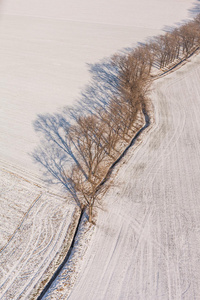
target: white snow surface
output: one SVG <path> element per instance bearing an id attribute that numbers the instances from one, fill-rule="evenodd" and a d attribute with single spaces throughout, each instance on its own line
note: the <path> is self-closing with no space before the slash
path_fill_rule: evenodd
<path id="1" fill-rule="evenodd" d="M 78 279 L 68 299 L 72 300 L 79 299 L 102 300 L 118 299 L 143 300 L 161 299 L 165 300 L 183 300 L 199 299 L 200 291 L 200 270 L 199 266 L 200 248 L 200 188 L 199 181 L 200 159 L 199 151 L 200 147 L 200 124 L 199 120 L 200 110 L 200 55 L 174 73 L 155 82 L 151 96 L 155 111 L 155 123 L 150 132 L 143 136 L 143 141 L 135 150 L 131 149 L 118 168 L 118 172 L 114 177 L 113 185 L 103 200 L 105 210 L 99 211 L 96 229 L 82 264 Z M 67 289 L 59 299 L 66 299 Z M 55 289 L 52 295 L 56 296 L 56 288 Z M 62 286 L 60 281 L 58 286 Z"/>
<path id="2" fill-rule="evenodd" d="M 8 162 L 16 166 L 40 175 L 38 168 L 33 162 L 30 154 L 39 142 L 32 125 L 38 114 L 56 112 L 65 105 L 73 104 L 79 96 L 82 89 L 88 82 L 90 78 L 87 64 L 97 62 L 101 59 L 114 53 L 118 50 L 135 45 L 149 37 L 157 35 L 165 25 L 173 25 L 179 21 L 188 19 L 192 14 L 189 10 L 194 8 L 198 1 L 188 0 L 133 0 L 70 0 L 66 1 L 62 0 L 1 0 L 0 5 L 0 39 L 1 43 L 0 54 L 0 159 L 6 163 Z"/>
<path id="3" fill-rule="evenodd" d="M 0 201 L 0 300 L 21 299 L 31 299 L 30 295 L 33 291 L 36 284 L 45 278 L 43 276 L 51 264 L 56 265 L 56 260 L 58 263 L 58 256 L 61 252 L 63 248 L 63 243 L 66 237 L 70 224 L 74 218 L 75 205 L 58 196 L 46 192 L 38 186 L 22 178 L 4 170 L 0 170 L 1 179 L 0 188 L 1 186 Z"/>

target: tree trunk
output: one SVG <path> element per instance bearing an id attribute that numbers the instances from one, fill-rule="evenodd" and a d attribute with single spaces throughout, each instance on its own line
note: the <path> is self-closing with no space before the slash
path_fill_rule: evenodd
<path id="1" fill-rule="evenodd" d="M 92 205 L 89 205 L 89 222 L 92 223 L 92 207 L 93 209 Z"/>

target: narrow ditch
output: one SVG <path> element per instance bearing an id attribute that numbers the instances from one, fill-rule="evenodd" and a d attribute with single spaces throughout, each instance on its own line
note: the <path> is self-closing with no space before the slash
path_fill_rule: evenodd
<path id="1" fill-rule="evenodd" d="M 50 280 L 46 285 L 40 294 L 37 298 L 37 300 L 41 300 L 43 296 L 47 293 L 51 286 L 58 276 L 62 270 L 65 264 L 67 263 L 73 249 L 77 234 L 79 230 L 79 229 L 85 209 L 82 209 L 80 214 L 76 229 L 74 235 L 71 245 L 63 261 L 55 272 Z"/>
<path id="2" fill-rule="evenodd" d="M 63 261 L 53 275 L 40 294 L 37 298 L 37 300 L 41 300 L 49 290 L 50 288 L 61 272 L 64 266 L 68 261 L 72 252 L 79 229 L 80 228 L 83 215 L 86 209 L 82 209 L 77 225 L 73 239 L 70 247 Z M 133 146 L 138 138 L 141 134 L 150 124 L 151 123 L 150 118 L 145 109 L 142 110 L 145 118 L 145 123 L 141 129 L 137 132 L 129 144 L 118 158 L 110 167 L 107 173 L 102 181 L 99 185 L 97 189 L 97 193 L 103 185 L 108 181 L 113 171 L 116 166 L 122 159 L 126 154 L 129 149 Z"/>

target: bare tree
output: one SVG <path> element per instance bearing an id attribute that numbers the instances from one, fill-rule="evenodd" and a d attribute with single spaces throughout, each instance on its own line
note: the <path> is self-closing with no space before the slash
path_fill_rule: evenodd
<path id="1" fill-rule="evenodd" d="M 195 22 L 192 21 L 187 24 L 184 25 L 179 28 L 179 35 L 181 36 L 182 42 L 182 50 L 183 54 L 187 57 L 189 56 L 193 48 L 196 44 L 198 40 L 198 31 L 195 25 Z"/>

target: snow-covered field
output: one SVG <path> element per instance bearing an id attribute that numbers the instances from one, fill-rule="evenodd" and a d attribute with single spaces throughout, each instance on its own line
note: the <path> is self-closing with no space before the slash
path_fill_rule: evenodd
<path id="1" fill-rule="evenodd" d="M 30 154 L 39 142 L 33 128 L 32 123 L 39 113 L 55 112 L 63 106 L 72 104 L 79 97 L 81 90 L 88 82 L 90 77 L 87 64 L 97 62 L 101 59 L 114 53 L 122 48 L 129 47 L 159 33 L 164 26 L 172 25 L 193 15 L 188 10 L 193 8 L 198 1 L 188 0 L 155 0 L 151 1 L 147 0 L 116 0 L 94 0 L 72 0 L 68 1 L 44 0 L 1 0 L 0 5 L 0 38 L 1 42 L 0 53 L 0 127 L 1 131 L 0 146 L 0 159 L 4 161 L 39 175 L 38 167 L 33 163 Z"/>
<path id="2" fill-rule="evenodd" d="M 147 300 L 158 299 L 184 300 L 199 299 L 200 291 L 200 271 L 199 267 L 200 247 L 200 188 L 199 181 L 200 159 L 200 124 L 199 120 L 200 110 L 200 55 L 177 71 L 155 82 L 151 96 L 155 111 L 155 124 L 151 130 L 144 138 L 135 151 L 130 150 L 121 165 L 110 190 L 104 199 L 104 211 L 99 212 L 96 230 L 85 258 L 76 284 L 69 298 L 75 300 L 81 294 L 82 299 L 100 300 L 113 299 Z"/>
<path id="3" fill-rule="evenodd" d="M 74 219 L 75 206 L 63 198 L 52 194 L 42 187 L 42 174 L 38 167 L 33 162 L 30 154 L 38 144 L 38 138 L 35 133 L 32 124 L 39 114 L 56 112 L 65 105 L 71 105 L 78 99 L 82 89 L 89 80 L 88 63 L 93 63 L 123 48 L 131 46 L 161 32 L 162 28 L 193 16 L 192 10 L 198 5 L 198 1 L 186 0 L 133 0 L 70 1 L 40 0 L 1 0 L 0 5 L 0 143 L 0 194 L 0 217 L 0 299 L 29 299 L 29 294 L 51 262 L 63 248 L 63 242 L 66 238 L 70 224 Z M 128 272 L 121 266 L 127 266 L 130 255 L 137 250 L 147 259 L 149 254 L 149 244 L 140 251 L 136 249 L 126 254 L 126 247 L 121 249 L 124 260 L 115 255 L 112 240 L 116 243 L 115 236 L 121 230 L 118 241 L 134 247 L 139 235 L 138 246 L 143 227 L 151 218 L 150 201 L 146 195 L 147 203 L 141 197 L 141 203 L 130 202 L 128 188 L 126 193 L 119 190 L 119 193 L 124 193 L 122 201 L 115 195 L 117 208 L 108 207 L 108 216 L 101 213 L 99 218 L 96 235 L 88 254 L 92 260 L 101 253 L 94 249 L 93 244 L 97 240 L 99 251 L 103 251 L 102 244 L 114 251 L 104 259 L 110 257 L 111 273 L 106 273 L 106 269 L 102 270 L 98 264 L 90 271 L 95 280 L 101 276 L 99 283 L 99 293 L 96 298 L 85 296 L 81 299 L 98 299 L 105 291 L 105 299 L 109 297 L 109 289 L 113 290 L 112 280 L 117 279 L 115 270 L 120 271 L 122 276 Z M 134 270 L 140 267 L 141 271 L 136 290 L 141 294 L 143 290 L 142 267 L 138 257 Z M 145 156 L 142 162 L 143 149 L 140 156 L 132 160 L 138 163 L 138 170 L 145 170 Z M 131 181 L 130 185 L 138 184 L 138 196 L 142 192 L 140 185 L 143 181 L 142 176 L 136 181 Z M 151 248 L 152 260 L 159 252 L 162 260 L 162 251 Z M 86 285 L 86 278 L 83 274 L 83 282 L 79 281 L 74 293 L 78 293 L 80 284 Z M 121 223 L 127 213 L 133 223 Z M 135 170 L 129 162 L 126 168 L 130 167 L 134 174 L 126 173 L 134 178 Z M 109 226 L 109 217 L 112 222 L 116 220 L 116 229 Z M 128 230 L 131 226 L 135 229 L 134 238 Z M 158 154 L 153 157 L 153 150 L 158 151 L 159 147 L 152 147 L 152 158 L 152 162 Z M 131 267 L 129 276 L 131 280 L 135 276 Z M 162 139 L 163 130 L 159 129 L 160 133 L 161 145 L 164 145 Z M 125 210 L 119 217 L 118 213 L 123 205 Z M 116 289 L 116 296 L 120 289 L 121 279 Z M 174 124 L 179 121 L 178 117 L 173 115 Z M 149 272 L 157 268 L 151 262 L 153 267 L 149 266 Z M 90 295 L 96 295 L 92 285 Z M 130 215 L 130 207 L 137 218 Z M 114 202 L 112 192 L 108 198 Z M 104 257 L 102 252 L 102 263 L 98 261 L 102 267 Z M 148 279 L 151 274 L 145 271 Z M 128 298 L 129 289 L 127 285 L 126 289 Z M 85 292 L 90 293 L 87 286 Z M 105 269 L 109 261 L 105 262 Z M 144 233 L 148 235 L 145 228 Z M 109 216 L 108 220 L 104 221 Z"/>

